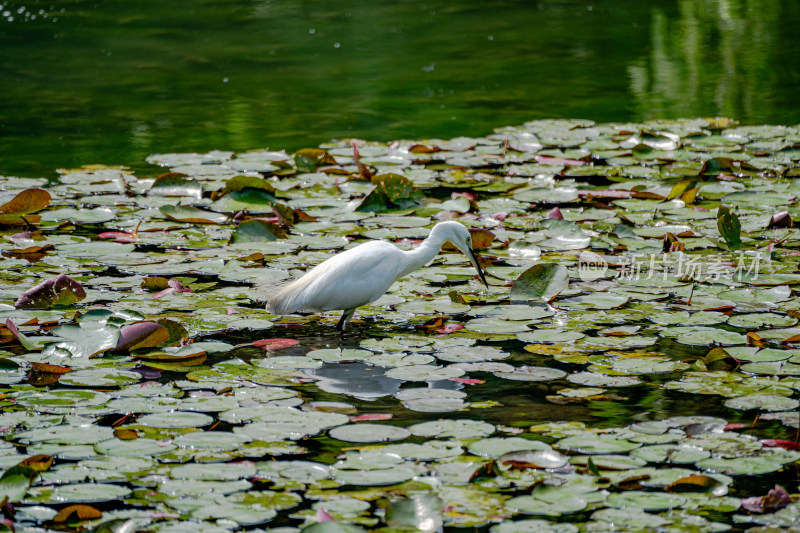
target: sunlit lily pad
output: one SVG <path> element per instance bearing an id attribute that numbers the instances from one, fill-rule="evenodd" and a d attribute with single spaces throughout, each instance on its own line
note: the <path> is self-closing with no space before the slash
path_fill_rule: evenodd
<path id="1" fill-rule="evenodd" d="M 641 444 L 628 441 L 628 440 L 611 435 L 599 434 L 588 434 L 576 435 L 571 437 L 567 437 L 556 442 L 555 446 L 562 449 L 575 451 L 588 454 L 626 453 L 641 446 Z"/>
<path id="2" fill-rule="evenodd" d="M 724 403 L 729 408 L 746 410 L 747 409 L 757 409 L 765 411 L 780 411 L 789 410 L 797 408 L 800 404 L 797 400 L 783 396 L 763 394 L 765 395 L 754 394 L 731 398 Z"/>
<path id="3" fill-rule="evenodd" d="M 137 419 L 135 423 L 145 426 L 163 428 L 192 428 L 210 425 L 214 421 L 213 417 L 200 413 L 173 411 L 168 412 L 148 414 Z"/>
<path id="4" fill-rule="evenodd" d="M 508 500 L 505 505 L 508 509 L 525 514 L 557 516 L 578 512 L 586 508 L 588 504 L 586 500 L 578 496 L 562 499 L 556 502 L 544 502 L 531 496 L 518 496 Z"/>
<path id="5" fill-rule="evenodd" d="M 364 471 L 360 470 L 338 470 L 334 472 L 334 479 L 345 485 L 363 485 L 372 486 L 391 485 L 409 480 L 417 474 L 412 468 L 400 466 L 389 469 L 373 470 Z"/>
<path id="6" fill-rule="evenodd" d="M 470 452 L 476 455 L 496 458 L 513 451 L 526 450 L 551 450 L 550 446 L 543 442 L 535 440 L 526 439 L 519 437 L 489 437 L 469 443 L 467 447 Z"/>
<path id="7" fill-rule="evenodd" d="M 781 469 L 783 465 L 779 462 L 774 461 L 769 458 L 755 457 L 742 457 L 734 459 L 720 458 L 711 458 L 702 460 L 697 462 L 697 466 L 711 472 L 715 472 L 733 475 L 754 475 L 765 474 L 777 471 Z"/>
<path id="8" fill-rule="evenodd" d="M 435 365 L 408 365 L 391 369 L 386 372 L 386 376 L 395 379 L 407 381 L 437 381 L 459 377 L 464 374 L 464 370 L 452 366 L 442 367 Z"/>
<path id="9" fill-rule="evenodd" d="M 717 328 L 705 327 L 687 327 L 685 331 L 681 331 L 675 338 L 676 341 L 683 344 L 696 345 L 702 345 L 706 346 L 715 344 L 724 346 L 745 344 L 745 335 Z"/>
<path id="10" fill-rule="evenodd" d="M 419 423 L 408 427 L 408 430 L 414 435 L 418 436 L 444 438 L 466 439 L 479 438 L 491 435 L 495 429 L 492 425 L 484 422 L 467 420 L 443 420 L 441 421 L 432 421 Z"/>
<path id="11" fill-rule="evenodd" d="M 124 385 L 137 382 L 142 378 L 141 374 L 134 372 L 121 370 L 102 368 L 104 369 L 88 369 L 71 372 L 60 379 L 60 383 L 80 387 L 112 387 Z"/>
<path id="12" fill-rule="evenodd" d="M 646 511 L 656 511 L 670 509 L 682 506 L 686 502 L 685 498 L 679 495 L 666 493 L 659 494 L 650 492 L 638 491 L 628 491 L 611 495 L 606 500 L 609 506 L 622 509 L 629 508 L 634 508 Z"/>
<path id="13" fill-rule="evenodd" d="M 105 456 L 114 457 L 147 457 L 163 455 L 170 453 L 178 447 L 168 441 L 159 441 L 152 439 L 138 438 L 133 440 L 123 440 L 113 439 L 104 441 L 95 445 L 95 450 Z"/>
<path id="14" fill-rule="evenodd" d="M 693 464 L 700 460 L 710 457 L 710 452 L 701 448 L 693 446 L 674 444 L 662 444 L 658 445 L 645 446 L 631 451 L 631 455 L 655 463 L 684 463 Z"/>
<path id="15" fill-rule="evenodd" d="M 509 372 L 493 372 L 494 375 L 504 379 L 520 381 L 548 381 L 562 378 L 566 376 L 566 372 L 555 368 L 522 366 Z"/>
<path id="16" fill-rule="evenodd" d="M 404 428 L 390 425 L 361 423 L 362 424 L 355 424 L 345 425 L 334 428 L 329 431 L 329 435 L 333 438 L 349 442 L 377 442 L 403 440 L 410 436 L 410 432 Z"/>
<path id="17" fill-rule="evenodd" d="M 80 483 L 63 485 L 52 487 L 35 487 L 30 490 L 26 498 L 27 502 L 48 503 L 61 503 L 65 502 L 76 503 L 85 503 L 115 501 L 125 497 L 131 493 L 130 489 L 119 485 L 95 483 Z"/>

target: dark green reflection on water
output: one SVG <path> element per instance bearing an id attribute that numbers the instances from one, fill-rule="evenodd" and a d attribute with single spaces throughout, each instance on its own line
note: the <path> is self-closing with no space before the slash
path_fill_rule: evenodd
<path id="1" fill-rule="evenodd" d="M 427 2 L 232 1 L 169 2 L 149 0 L 126 2 L 0 0 L 0 173 L 50 174 L 55 167 L 95 163 L 139 165 L 152 152 L 300 148 L 335 138 L 354 136 L 376 140 L 486 134 L 495 127 L 548 117 L 584 117 L 606 122 L 689 116 L 727 115 L 748 123 L 800 123 L 800 41 L 794 36 L 800 19 L 800 5 L 791 0 L 568 1 L 470 2 L 463 0 L 432 0 Z"/>

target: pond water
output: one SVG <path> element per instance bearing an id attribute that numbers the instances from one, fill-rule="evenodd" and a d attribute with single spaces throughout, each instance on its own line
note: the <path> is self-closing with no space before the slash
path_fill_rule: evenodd
<path id="1" fill-rule="evenodd" d="M 335 138 L 354 137 L 376 140 L 486 135 L 496 127 L 542 118 L 586 118 L 598 121 L 622 121 L 693 116 L 726 116 L 748 123 L 800 123 L 800 41 L 795 34 L 800 22 L 800 5 L 791 0 L 522 1 L 474 2 L 460 0 L 343 2 L 310 1 L 226 0 L 185 3 L 154 0 L 119 2 L 1 0 L 0 11 L 0 173 L 51 176 L 55 168 L 101 163 L 143 167 L 144 157 L 153 152 L 302 148 Z"/>
<path id="2" fill-rule="evenodd" d="M 800 340 L 798 287 L 800 126 L 744 126 L 712 116 L 727 116 L 747 124 L 800 123 L 799 3 L 786 1 L 431 2 L 155 2 L 0 2 L 0 226 L 0 386 L 0 497 L 16 503 L 18 533 L 38 533 L 80 523 L 101 530 L 220 533 L 247 528 L 293 533 L 318 521 L 320 508 L 342 521 L 390 533 L 426 514 L 452 531 L 515 532 L 638 531 L 722 531 L 797 524 L 800 502 L 763 515 L 764 495 L 777 484 L 797 492 Z M 474 229 L 490 284 L 481 287 L 465 257 L 450 252 L 393 286 L 386 298 L 360 309 L 346 337 L 333 333 L 338 316 L 271 316 L 263 307 L 274 287 L 351 245 L 381 237 L 411 248 L 442 218 L 455 218 Z M 555 273 L 548 306 L 533 292 L 512 302 L 510 290 L 538 291 L 528 269 L 536 262 Z M 356 166 L 348 137 L 364 138 L 360 160 L 383 178 L 379 193 Z M 603 272 L 586 271 L 586 258 L 601 257 Z M 327 151 L 291 152 L 324 143 Z"/>

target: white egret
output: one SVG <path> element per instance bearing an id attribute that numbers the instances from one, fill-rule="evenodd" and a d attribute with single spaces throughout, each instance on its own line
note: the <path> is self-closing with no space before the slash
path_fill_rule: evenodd
<path id="1" fill-rule="evenodd" d="M 482 282 L 488 287 L 484 274 L 472 249 L 472 238 L 466 227 L 459 222 L 447 221 L 435 225 L 429 236 L 415 249 L 406 252 L 385 241 L 370 241 L 331 257 L 282 289 L 267 302 L 266 310 L 272 313 L 283 315 L 303 311 L 319 312 L 333 310 L 344 310 L 336 328 L 343 332 L 357 308 L 380 298 L 396 280 L 426 265 L 437 255 L 446 241 L 450 242 L 466 255 L 476 269 Z"/>

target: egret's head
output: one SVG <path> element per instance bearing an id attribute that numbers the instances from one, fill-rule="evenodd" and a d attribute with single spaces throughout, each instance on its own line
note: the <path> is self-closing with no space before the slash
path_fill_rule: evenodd
<path id="1" fill-rule="evenodd" d="M 471 262 L 477 271 L 481 280 L 488 289 L 488 284 L 483 273 L 473 249 L 472 237 L 468 229 L 461 223 L 454 221 L 441 222 L 435 226 L 433 231 L 437 232 L 441 232 L 443 239 L 450 242 L 469 258 Z"/>

